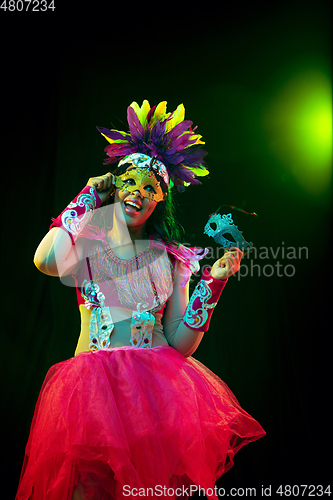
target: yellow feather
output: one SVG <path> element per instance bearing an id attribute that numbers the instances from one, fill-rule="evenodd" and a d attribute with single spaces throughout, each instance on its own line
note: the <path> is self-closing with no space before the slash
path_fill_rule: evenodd
<path id="1" fill-rule="evenodd" d="M 190 170 L 197 176 L 205 176 L 209 174 L 209 172 L 205 167 L 201 168 L 193 167 L 192 168 L 186 167 Z"/>
<path id="2" fill-rule="evenodd" d="M 148 100 L 144 100 L 141 107 L 141 115 L 144 120 L 146 120 L 148 114 L 151 108 L 149 103 Z"/>
<path id="3" fill-rule="evenodd" d="M 154 113 L 154 117 L 155 117 L 158 119 L 165 115 L 166 111 L 167 101 L 162 101 L 157 105 Z"/>
<path id="4" fill-rule="evenodd" d="M 193 135 L 192 137 L 193 139 L 196 138 L 196 141 L 191 145 L 200 144 L 205 144 L 205 142 L 200 140 L 202 137 L 201 135 Z"/>
<path id="5" fill-rule="evenodd" d="M 183 121 L 185 117 L 185 109 L 183 104 L 180 104 L 174 112 L 172 117 L 168 122 L 166 130 L 166 133 L 173 129 L 176 125 Z"/>
<path id="6" fill-rule="evenodd" d="M 134 109 L 135 113 L 139 116 L 140 112 L 140 108 L 137 102 L 133 101 L 130 106 L 131 107 Z"/>
<path id="7" fill-rule="evenodd" d="M 146 121 L 147 115 L 150 109 L 150 105 L 148 101 L 144 100 L 141 107 L 135 102 L 134 102 L 130 105 L 134 110 L 139 119 L 140 122 L 143 127 L 146 128 Z"/>
<path id="8" fill-rule="evenodd" d="M 187 146 L 186 147 L 185 149 L 197 144 L 204 144 L 206 143 L 200 140 L 202 136 L 200 135 L 196 135 L 192 133 L 194 132 L 189 131 L 185 131 L 178 137 L 180 137 L 186 134 L 190 134 L 191 135 L 191 139 L 197 139 L 194 142 Z"/>
<path id="9" fill-rule="evenodd" d="M 121 140 L 122 139 L 114 140 L 106 136 L 105 134 L 101 133 L 102 137 L 103 135 L 107 141 L 111 144 L 117 143 L 121 143 L 128 142 L 128 140 L 127 139 Z M 122 131 L 117 131 L 120 133 L 124 135 L 126 134 L 126 133 Z"/>
<path id="10" fill-rule="evenodd" d="M 167 101 L 161 101 L 156 107 L 153 116 L 150 121 L 150 126 L 152 127 L 156 122 L 158 120 L 161 122 L 165 120 L 171 113 L 166 113 L 166 111 Z"/>

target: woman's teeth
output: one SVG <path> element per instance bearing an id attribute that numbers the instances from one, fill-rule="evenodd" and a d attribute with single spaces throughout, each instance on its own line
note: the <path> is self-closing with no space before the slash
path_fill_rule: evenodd
<path id="1" fill-rule="evenodd" d="M 126 209 L 130 212 L 137 212 L 141 210 L 141 207 L 137 204 L 133 202 L 129 201 L 125 201 L 124 204 Z"/>
<path id="2" fill-rule="evenodd" d="M 140 210 L 139 204 L 138 206 L 137 204 L 132 202 L 133 201 L 126 201 L 127 205 L 133 205 L 133 207 L 135 207 L 139 209 Z"/>
<path id="3" fill-rule="evenodd" d="M 125 202 L 126 204 L 131 205 L 135 207 L 140 210 L 141 207 L 138 205 L 132 202 L 128 201 L 129 202 Z"/>

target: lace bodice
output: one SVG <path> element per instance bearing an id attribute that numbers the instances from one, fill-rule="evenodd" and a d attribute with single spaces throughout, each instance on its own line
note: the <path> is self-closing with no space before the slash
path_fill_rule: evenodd
<path id="1" fill-rule="evenodd" d="M 78 292 L 79 305 L 83 303 L 88 308 L 92 307 L 97 304 L 89 292 L 89 285 L 94 284 L 104 296 L 106 306 L 119 307 L 135 310 L 139 308 L 153 312 L 161 310 L 166 303 L 172 292 L 175 266 L 175 259 L 169 256 L 165 250 L 155 247 L 152 240 L 147 248 L 131 259 L 122 259 L 118 257 L 106 241 L 84 240 L 84 257 L 79 270 L 75 276 Z"/>

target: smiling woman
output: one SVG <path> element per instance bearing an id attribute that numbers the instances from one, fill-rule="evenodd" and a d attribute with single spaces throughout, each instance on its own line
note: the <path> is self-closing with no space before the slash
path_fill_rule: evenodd
<path id="1" fill-rule="evenodd" d="M 153 235 L 158 236 L 164 243 L 177 245 L 181 241 L 184 230 L 175 216 L 175 208 L 173 200 L 173 194 L 164 179 L 156 171 L 153 176 L 142 169 L 143 173 L 138 177 L 138 169 L 128 162 L 124 162 L 103 176 L 90 179 L 87 185 L 92 186 L 97 188 L 98 194 L 102 202 L 101 209 L 119 201 L 128 190 L 128 194 L 124 203 L 124 215 L 128 215 L 126 221 L 129 228 L 133 228 L 138 221 L 135 219 L 136 211 L 129 208 L 131 204 L 139 209 L 139 204 L 146 206 L 147 202 L 151 200 L 149 214 L 145 221 L 146 222 L 143 237 Z M 97 210 L 94 215 L 94 219 L 97 225 L 111 226 L 111 221 L 106 219 L 104 210 Z M 150 194 L 157 194 L 159 199 L 157 203 L 153 200 L 156 198 Z M 141 187 L 141 191 L 136 192 L 136 187 Z M 153 210 L 150 209 L 154 206 Z"/>
<path id="2" fill-rule="evenodd" d="M 111 500 L 129 498 L 125 488 L 136 491 L 157 486 L 180 491 L 193 484 L 213 493 L 208 497 L 217 500 L 214 482 L 233 465 L 234 454 L 244 445 L 263 436 L 265 432 L 257 421 L 243 410 L 226 384 L 192 356 L 209 327 L 210 318 L 229 277 L 239 270 L 242 252 L 234 247 L 206 270 L 189 300 L 189 280 L 192 272 L 198 272 L 202 251 L 181 245 L 178 240 L 178 227 L 174 219 L 171 190 L 173 184 L 181 191 L 187 184 L 198 184 L 197 175 L 208 173 L 202 163 L 204 152 L 190 147 L 203 143 L 191 128 L 192 122 L 184 121 L 184 108 L 181 104 L 174 113 L 166 113 L 166 102 L 151 109 L 146 100 L 141 108 L 134 102 L 128 109 L 130 133 L 101 130 L 111 143 L 106 149 L 109 157 L 117 166 L 105 175 L 91 178 L 79 194 L 52 223 L 50 230 L 37 248 L 34 261 L 38 269 L 51 276 L 74 276 L 81 319 L 81 331 L 74 357 L 50 367 L 37 402 L 16 500 L 89 500 Z"/>
<path id="3" fill-rule="evenodd" d="M 148 219 L 156 207 L 157 203 L 153 198 L 155 191 L 153 185 L 153 181 L 149 178 L 144 180 L 138 187 L 135 178 L 135 171 L 129 167 L 121 177 L 116 177 L 111 173 L 106 174 L 104 177 L 107 188 L 97 187 L 98 195 L 102 202 L 113 203 L 120 204 L 125 221 L 133 239 L 141 239 L 144 235 L 144 230 Z M 96 187 L 101 185 L 98 184 L 99 178 L 91 178 L 88 182 L 87 186 Z M 108 198 L 105 200 L 105 193 L 103 196 L 103 190 L 108 195 L 110 183 L 113 189 L 112 196 L 112 200 Z M 112 224 L 113 233 L 117 232 L 116 224 Z M 115 187 L 121 185 L 121 189 Z M 113 211 L 114 215 L 116 215 L 116 211 Z"/>

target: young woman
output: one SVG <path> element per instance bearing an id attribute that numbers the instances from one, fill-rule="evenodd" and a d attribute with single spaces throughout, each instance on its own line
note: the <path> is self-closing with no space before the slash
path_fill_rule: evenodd
<path id="1" fill-rule="evenodd" d="M 51 367 L 46 377 L 36 406 L 16 500 L 61 500 L 135 498 L 139 495 L 154 498 L 186 498 L 192 494 L 194 484 L 206 490 L 208 498 L 218 499 L 213 491 L 216 480 L 233 465 L 233 457 L 240 447 L 263 436 L 265 432 L 257 421 L 244 411 L 226 384 L 192 356 L 209 327 L 210 318 L 228 278 L 239 269 L 242 252 L 235 247 L 204 272 L 189 300 L 189 277 L 199 268 L 200 251 L 184 247 L 177 240 L 179 236 L 173 214 L 171 185 L 181 190 L 185 185 L 198 183 L 196 176 L 208 173 L 203 164 L 204 152 L 197 146 L 203 143 L 191 128 L 192 123 L 184 120 L 184 109 L 181 104 L 174 113 L 166 113 L 166 102 L 151 108 L 146 100 L 141 108 L 134 102 L 128 109 L 129 133 L 99 129 L 111 144 L 106 148 L 109 164 L 118 163 L 107 174 L 89 179 L 87 185 L 54 222 L 36 251 L 35 264 L 43 273 L 66 280 L 68 274 L 75 277 L 82 322 L 80 335 L 74 357 Z"/>

